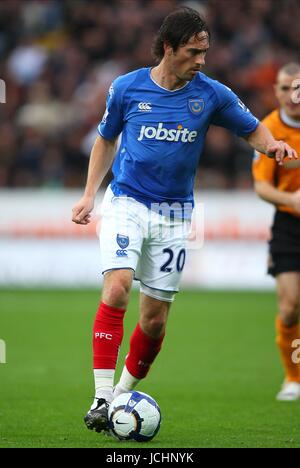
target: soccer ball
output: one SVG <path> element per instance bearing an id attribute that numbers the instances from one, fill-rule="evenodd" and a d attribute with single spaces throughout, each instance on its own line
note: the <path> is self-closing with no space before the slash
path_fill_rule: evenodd
<path id="1" fill-rule="evenodd" d="M 121 440 L 134 440 L 140 442 L 149 441 L 156 435 L 159 430 L 161 421 L 161 414 L 159 406 L 153 398 L 143 392 L 131 391 L 133 392 L 124 393 L 115 398 L 110 405 L 108 412 L 108 416 L 110 432 L 117 438 Z"/>

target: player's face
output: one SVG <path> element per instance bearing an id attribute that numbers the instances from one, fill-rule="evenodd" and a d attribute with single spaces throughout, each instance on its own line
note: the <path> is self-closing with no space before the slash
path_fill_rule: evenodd
<path id="1" fill-rule="evenodd" d="M 292 76 L 288 75 L 281 71 L 278 76 L 276 85 L 275 86 L 275 92 L 281 108 L 283 108 L 287 115 L 292 118 L 300 119 L 300 73 Z"/>
<path id="2" fill-rule="evenodd" d="M 196 73 L 200 71 L 205 62 L 205 56 L 209 46 L 209 40 L 206 32 L 202 32 L 189 39 L 188 43 L 180 47 L 175 51 L 170 47 L 165 48 L 168 55 L 170 72 L 182 81 L 188 81 L 192 80 Z"/>

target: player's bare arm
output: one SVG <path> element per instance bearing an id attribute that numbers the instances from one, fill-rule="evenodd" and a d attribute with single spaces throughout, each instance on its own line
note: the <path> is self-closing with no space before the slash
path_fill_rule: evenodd
<path id="1" fill-rule="evenodd" d="M 255 190 L 258 195 L 264 200 L 277 206 L 280 205 L 284 205 L 292 207 L 296 211 L 300 213 L 300 189 L 294 192 L 290 192 L 282 191 L 273 186 L 270 182 L 266 181 L 255 181 Z"/>
<path id="2" fill-rule="evenodd" d="M 283 160 L 286 156 L 290 159 L 297 159 L 298 157 L 297 152 L 285 142 L 280 140 L 280 141 L 275 140 L 268 128 L 264 124 L 260 123 L 255 131 L 250 134 L 245 138 L 250 145 L 256 150 L 261 153 L 265 153 L 268 157 L 275 158 L 279 165 L 283 165 Z"/>
<path id="3" fill-rule="evenodd" d="M 99 136 L 98 136 L 92 149 L 90 159 L 88 171 L 87 181 L 83 197 L 79 201 L 74 207 L 72 211 L 72 221 L 78 224 L 85 225 L 89 224 L 91 215 L 90 214 L 93 209 L 95 196 L 101 184 L 111 165 L 114 158 L 117 139 L 111 140 L 107 140 Z"/>

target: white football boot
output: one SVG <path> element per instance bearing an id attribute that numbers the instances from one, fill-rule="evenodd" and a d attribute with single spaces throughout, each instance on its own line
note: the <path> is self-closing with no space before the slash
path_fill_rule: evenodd
<path id="1" fill-rule="evenodd" d="M 300 383 L 294 382 L 287 382 L 285 381 L 282 386 L 281 390 L 277 395 L 276 399 L 279 401 L 295 401 L 299 399 L 300 399 Z"/>

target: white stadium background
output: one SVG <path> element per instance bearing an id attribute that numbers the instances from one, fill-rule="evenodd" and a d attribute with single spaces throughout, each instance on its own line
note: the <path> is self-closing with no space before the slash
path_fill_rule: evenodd
<path id="1" fill-rule="evenodd" d="M 98 287 L 101 283 L 101 262 L 96 228 L 102 193 L 98 195 L 92 226 L 78 226 L 71 222 L 71 209 L 82 194 L 82 191 L 70 190 L 21 190 L 11 191 L 1 190 L 0 195 L 2 213 L 0 224 L 0 287 Z M 274 208 L 262 201 L 252 192 L 209 191 L 196 194 L 196 206 L 204 222 L 204 240 L 188 250 L 182 281 L 182 288 L 270 289 L 274 287 L 273 279 L 266 274 L 267 254 L 267 245 Z M 197 232 L 201 241 L 203 233 Z M 202 223 L 196 229 L 201 230 Z"/>

